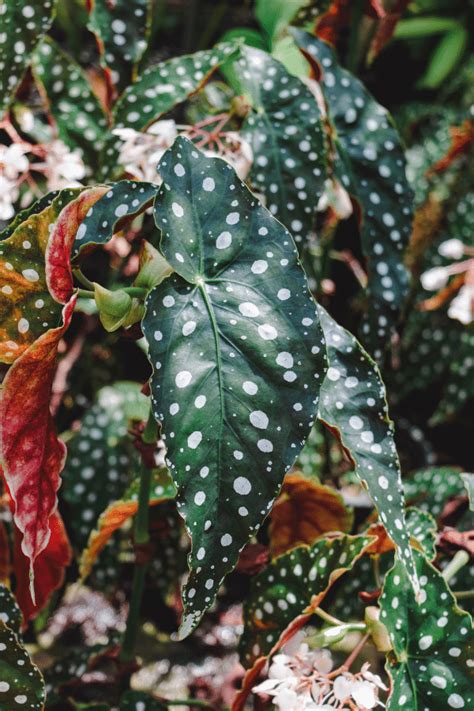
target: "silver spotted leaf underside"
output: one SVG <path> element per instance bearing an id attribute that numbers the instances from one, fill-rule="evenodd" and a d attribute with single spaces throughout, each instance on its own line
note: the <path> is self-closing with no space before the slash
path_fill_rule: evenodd
<path id="1" fill-rule="evenodd" d="M 121 498 L 137 474 L 139 466 L 139 457 L 126 432 L 131 421 L 146 421 L 149 409 L 148 400 L 140 391 L 140 384 L 124 381 L 103 388 L 98 392 L 96 401 L 84 415 L 80 430 L 68 444 L 68 457 L 62 476 L 63 483 L 59 493 L 68 504 L 68 523 L 75 547 L 81 549 L 86 545 L 90 532 L 95 526 L 100 515 L 112 502 Z"/>
<path id="2" fill-rule="evenodd" d="M 95 203 L 77 230 L 72 251 L 73 257 L 77 256 L 81 249 L 90 244 L 105 244 L 111 239 L 114 233 L 120 229 L 120 224 L 130 220 L 142 212 L 150 205 L 159 187 L 153 183 L 123 180 L 114 184 L 106 194 Z"/>
<path id="3" fill-rule="evenodd" d="M 188 634 L 211 604 L 226 573 L 234 567 L 240 550 L 259 528 L 279 490 L 284 475 L 299 454 L 316 413 L 318 391 L 325 369 L 324 342 L 314 301 L 310 296 L 291 235 L 257 200 L 224 160 L 204 157 L 187 139 L 179 137 L 160 162 L 159 171 L 164 180 L 155 202 L 155 220 L 162 233 L 160 249 L 176 273 L 156 287 L 148 296 L 143 324 L 153 370 L 151 385 L 154 415 L 162 422 L 171 470 L 178 487 L 179 505 L 193 543 L 189 561 L 191 572 L 184 594 L 185 609 L 181 634 Z"/>
<path id="4" fill-rule="evenodd" d="M 353 335 L 337 324 L 322 307 L 318 306 L 320 321 L 326 341 L 329 366 L 320 392 L 319 419 L 337 436 L 353 463 L 356 475 L 364 482 L 388 533 L 395 544 L 413 583 L 416 588 L 416 576 L 412 554 L 406 527 L 400 467 L 394 439 L 393 425 L 389 418 L 384 385 L 378 368 Z"/>
<path id="5" fill-rule="evenodd" d="M 252 147 L 254 160 L 250 180 L 256 191 L 264 196 L 267 208 L 289 229 L 297 243 L 306 241 L 314 225 L 317 204 L 323 190 L 326 173 L 326 143 L 321 121 L 321 113 L 314 96 L 302 81 L 289 73 L 282 64 L 263 51 L 245 46 L 237 63 L 240 81 L 250 99 L 252 108 L 242 127 L 242 134 Z"/>
<path id="6" fill-rule="evenodd" d="M 43 679 L 38 669 L 32 662 L 27 652 L 18 638 L 21 614 L 10 591 L 4 586 L 0 584 L 0 708 L 6 711 L 25 708 L 40 711 L 44 708 L 45 691 Z"/>
<path id="7" fill-rule="evenodd" d="M 101 62 L 110 72 L 110 79 L 112 83 L 120 92 L 131 82 L 136 64 L 141 58 L 147 46 L 151 24 L 151 0 L 116 0 L 112 3 L 108 0 L 90 0 L 92 4 L 88 26 L 95 33 L 101 53 Z"/>
<path id="8" fill-rule="evenodd" d="M 240 660 L 245 667 L 251 667 L 257 658 L 268 655 L 283 633 L 294 620 L 307 611 L 311 612 L 312 601 L 325 593 L 338 576 L 351 568 L 360 557 L 373 538 L 365 536 L 350 536 L 344 535 L 332 539 L 328 538 L 319 540 L 311 546 L 299 546 L 277 558 L 252 580 L 250 593 L 244 604 L 244 632 L 239 646 Z"/>
<path id="9" fill-rule="evenodd" d="M 55 122 L 59 137 L 72 149 L 78 150 L 86 164 L 93 167 L 97 167 L 99 154 L 108 126 L 107 120 L 99 100 L 92 90 L 86 75 L 82 69 L 73 59 L 63 52 L 52 39 L 46 37 L 35 53 L 33 67 L 50 112 Z"/>
<path id="10" fill-rule="evenodd" d="M 28 0 L 28 2 L 19 2 L 19 0 L 2 0 L 0 7 L 0 22 L 1 26 L 0 39 L 0 120 L 12 100 L 31 58 L 31 54 L 42 37 L 49 29 L 53 20 L 54 8 L 54 0 Z"/>
<path id="11" fill-rule="evenodd" d="M 334 52 L 328 44 L 296 29 L 294 33 L 298 44 L 317 66 L 319 81 L 327 106 L 336 152 L 334 167 L 335 173 L 346 189 L 358 202 L 361 212 L 360 237 L 368 273 L 368 286 L 369 312 L 363 328 L 364 337 L 374 355 L 379 358 L 393 331 L 408 288 L 408 275 L 403 263 L 404 253 L 411 232 L 412 214 L 412 192 L 405 174 L 406 163 L 399 136 L 386 109 L 376 102 L 358 79 L 338 65 Z"/>
<path id="12" fill-rule="evenodd" d="M 387 670 L 392 678 L 393 686 L 387 705 L 388 711 L 438 711 L 442 709 L 461 709 L 468 710 L 474 708 L 473 657 L 474 649 L 471 617 L 457 607 L 455 599 L 442 575 L 419 553 L 415 551 L 416 566 L 421 585 L 421 593 L 417 603 L 403 567 L 398 562 L 386 577 L 383 593 L 380 599 L 381 620 L 388 629 L 393 646 L 387 662 Z"/>
<path id="13" fill-rule="evenodd" d="M 212 73 L 237 53 L 236 45 L 231 43 L 222 43 L 210 50 L 206 50 L 183 56 L 173 58 L 147 68 L 136 82 L 129 87 L 115 106 L 113 114 L 115 126 L 132 128 L 138 131 L 142 130 L 151 123 L 196 92 L 204 85 Z"/>

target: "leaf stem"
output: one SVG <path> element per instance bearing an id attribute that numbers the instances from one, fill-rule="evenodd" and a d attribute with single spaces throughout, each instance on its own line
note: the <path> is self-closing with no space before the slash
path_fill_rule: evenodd
<path id="1" fill-rule="evenodd" d="M 460 569 L 468 563 L 470 559 L 469 554 L 464 550 L 459 550 L 445 568 L 442 572 L 442 577 L 448 582 L 458 573 Z"/>
<path id="2" fill-rule="evenodd" d="M 77 291 L 78 296 L 89 299 L 95 299 L 95 293 L 92 291 L 87 290 L 78 288 Z"/>
<path id="3" fill-rule="evenodd" d="M 466 590 L 464 591 L 460 591 L 454 592 L 454 594 L 457 600 L 467 599 L 472 598 L 474 597 L 474 590 Z"/>
<path id="4" fill-rule="evenodd" d="M 206 709 L 212 709 L 211 705 L 207 701 L 195 699 L 186 699 L 182 700 L 164 700 L 163 703 L 167 706 L 176 706 L 180 705 L 203 708 Z"/>
<path id="5" fill-rule="evenodd" d="M 122 291 L 133 297 L 144 298 L 146 297 L 148 293 L 148 289 L 141 287 L 126 287 L 120 290 Z"/>
<path id="6" fill-rule="evenodd" d="M 344 622 L 331 615 L 322 609 L 323 608 L 318 607 L 313 611 L 318 617 L 332 625 L 338 626 L 346 624 Z"/>
<path id="7" fill-rule="evenodd" d="M 82 272 L 80 268 L 76 268 L 72 270 L 73 275 L 77 280 L 79 282 L 84 286 L 93 291 L 94 291 L 94 285 Z"/>

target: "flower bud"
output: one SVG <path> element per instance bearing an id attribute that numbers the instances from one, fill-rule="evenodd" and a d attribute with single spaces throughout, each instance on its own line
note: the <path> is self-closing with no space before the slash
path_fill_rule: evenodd
<path id="1" fill-rule="evenodd" d="M 445 267 L 435 267 L 423 273 L 420 278 L 421 283 L 424 289 L 428 291 L 436 291 L 444 287 L 448 281 L 449 275 Z"/>
<path id="2" fill-rule="evenodd" d="M 438 253 L 442 256 L 454 260 L 462 258 L 464 251 L 464 245 L 461 240 L 456 238 L 452 238 L 441 243 L 438 248 Z"/>

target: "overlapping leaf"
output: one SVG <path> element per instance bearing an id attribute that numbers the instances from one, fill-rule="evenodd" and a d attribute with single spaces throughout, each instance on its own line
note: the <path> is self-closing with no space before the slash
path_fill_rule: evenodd
<path id="1" fill-rule="evenodd" d="M 305 241 L 313 228 L 317 203 L 322 192 L 326 173 L 326 144 L 321 122 L 321 114 L 314 96 L 306 85 L 298 78 L 288 73 L 282 64 L 263 51 L 245 46 L 238 61 L 239 79 L 250 100 L 252 108 L 242 127 L 242 134 L 252 146 L 254 160 L 250 178 L 255 189 L 265 197 L 266 206 L 290 231 L 297 242 Z"/>
<path id="2" fill-rule="evenodd" d="M 252 666 L 260 656 L 268 656 L 289 626 L 299 618 L 298 627 L 302 626 L 310 617 L 321 602 L 331 585 L 354 564 L 365 551 L 373 539 L 369 536 L 352 536 L 343 535 L 333 538 L 324 538 L 314 543 L 311 547 L 300 546 L 278 557 L 253 580 L 250 594 L 244 605 L 244 631 L 240 645 L 241 662 L 247 667 Z"/>
<path id="3" fill-rule="evenodd" d="M 102 64 L 107 68 L 111 82 L 120 92 L 131 82 L 136 65 L 142 57 L 147 45 L 151 22 L 151 0 L 117 0 L 112 4 L 107 0 L 88 0 L 88 6 L 90 14 L 89 27 L 96 35 L 101 53 Z"/>
<path id="4" fill-rule="evenodd" d="M 37 339 L 12 365 L 6 375 L 0 391 L 0 459 L 8 487 L 15 505 L 14 522 L 23 535 L 22 552 L 30 560 L 31 570 L 30 578 L 33 582 L 33 565 L 36 558 L 46 547 L 50 538 L 50 518 L 57 505 L 56 493 L 60 482 L 59 475 L 64 465 L 66 447 L 56 436 L 54 422 L 49 409 L 49 403 L 59 341 L 68 327 L 74 310 L 75 296 L 64 307 L 62 325 L 49 330 Z"/>
<path id="5" fill-rule="evenodd" d="M 115 531 L 119 529 L 124 523 L 135 515 L 138 509 L 138 497 L 140 481 L 137 477 L 120 501 L 112 502 L 100 516 L 96 528 L 89 537 L 88 544 L 81 557 L 80 570 L 81 579 L 84 580 L 89 574 L 95 562 Z M 167 469 L 165 468 L 154 471 L 150 496 L 150 506 L 154 506 L 166 500 L 174 499 L 176 495 L 176 488 Z"/>
<path id="6" fill-rule="evenodd" d="M 24 209 L 17 212 L 15 216 L 0 233 L 0 241 L 4 240 L 11 235 L 20 224 L 26 221 L 29 217 L 42 211 L 52 203 L 54 199 L 58 196 L 60 191 L 56 190 L 48 193 L 32 203 L 31 205 Z"/>
<path id="7" fill-rule="evenodd" d="M 415 472 L 409 477 L 404 480 L 405 494 L 407 501 L 423 511 L 428 513 L 436 518 L 441 514 L 445 504 L 451 499 L 464 494 L 464 487 L 460 468 L 454 467 L 429 467 Z"/>
<path id="8" fill-rule="evenodd" d="M 103 144 L 108 123 L 102 107 L 81 67 L 70 57 L 63 52 L 53 40 L 48 38 L 42 42 L 34 56 L 34 72 L 42 88 L 50 111 L 56 124 L 59 136 L 70 148 L 79 150 L 86 164 L 92 166 L 97 166 L 100 148 Z"/>
<path id="9" fill-rule="evenodd" d="M 437 527 L 436 522 L 432 515 L 415 507 L 409 507 L 406 511 L 406 521 L 409 534 L 414 541 L 415 548 L 417 542 L 422 551 L 429 560 L 433 560 L 436 555 L 436 543 Z"/>
<path id="10" fill-rule="evenodd" d="M 335 152 L 334 172 L 344 186 L 356 199 L 360 208 L 360 232 L 362 249 L 367 260 L 369 311 L 364 330 L 364 334 L 375 356 L 380 357 L 395 325 L 408 288 L 408 278 L 403 262 L 403 254 L 411 232 L 412 210 L 412 193 L 405 174 L 405 160 L 399 137 L 386 110 L 374 100 L 359 80 L 338 65 L 333 51 L 328 44 L 302 32 L 294 31 L 297 42 L 314 64 L 320 85 L 326 101 Z"/>
<path id="11" fill-rule="evenodd" d="M 321 484 L 294 472 L 286 476 L 280 495 L 271 511 L 270 540 L 270 546 L 273 555 L 279 555 L 298 545 L 305 544 L 310 545 L 324 533 L 333 532 L 349 532 L 352 526 L 353 518 L 352 512 L 345 506 L 341 496 L 336 489 Z"/>
<path id="12" fill-rule="evenodd" d="M 28 0 L 28 2 L 20 2 L 16 0 L 3 0 L 0 9 L 1 26 L 2 30 L 0 34 L 0 120 L 10 103 L 22 79 L 24 72 L 30 61 L 31 55 L 40 39 L 48 30 L 52 23 L 54 11 L 54 0 Z"/>
<path id="13" fill-rule="evenodd" d="M 153 183 L 122 180 L 111 186 L 102 199 L 91 209 L 89 213 L 81 223 L 75 235 L 73 250 L 73 256 L 77 255 L 80 250 L 90 244 L 104 244 L 108 242 L 115 232 L 119 230 L 121 225 L 139 214 L 149 206 L 156 194 L 158 187 Z"/>
<path id="14" fill-rule="evenodd" d="M 447 584 L 440 573 L 426 561 L 423 555 L 415 551 L 416 566 L 421 585 L 421 594 L 417 603 L 403 566 L 397 563 L 387 576 L 381 601 L 381 619 L 388 630 L 393 644 L 393 652 L 389 655 L 387 668 L 394 682 L 387 707 L 391 711 L 403 709 L 471 709 L 474 704 L 474 695 L 472 681 L 472 655 L 473 651 L 472 622 L 470 616 L 459 609 Z"/>
<path id="15" fill-rule="evenodd" d="M 128 424 L 132 421 L 143 421 L 147 419 L 149 408 L 148 399 L 140 393 L 140 387 L 137 383 L 127 382 L 118 382 L 111 386 L 107 386 L 98 391 L 96 401 L 84 416 L 80 430 L 68 445 L 69 453 L 63 476 L 62 496 L 69 508 L 68 522 L 75 545 L 81 549 L 86 545 L 89 534 L 100 516 L 114 500 L 119 500 L 136 475 L 139 465 L 139 457 L 127 433 Z"/>
<path id="16" fill-rule="evenodd" d="M 205 157 L 187 140 L 179 137 L 158 166 L 164 180 L 155 202 L 155 219 L 162 232 L 161 252 L 177 273 L 164 281 L 148 295 L 143 326 L 154 371 L 151 381 L 153 412 L 162 423 L 171 469 L 178 487 L 179 504 L 194 543 L 190 557 L 191 574 L 184 593 L 185 612 L 181 633 L 188 634 L 213 600 L 224 577 L 235 564 L 240 549 L 260 525 L 278 491 L 284 474 L 296 459 L 311 426 L 325 364 L 324 348 L 315 305 L 310 296 L 291 236 L 252 195 L 225 161 Z"/>
<path id="17" fill-rule="evenodd" d="M 384 387 L 378 368 L 353 336 L 334 321 L 322 307 L 318 306 L 320 320 L 326 340 L 329 365 L 322 387 L 318 417 L 337 436 L 353 463 L 357 476 L 364 482 L 388 533 L 396 545 L 412 582 L 416 586 L 416 575 L 405 522 L 404 503 L 399 462 L 394 440 L 393 425 L 389 419 Z"/>
<path id="18" fill-rule="evenodd" d="M 63 190 L 46 208 L 40 203 L 41 211 L 27 215 L 25 220 L 19 223 L 12 233 L 0 243 L 0 361 L 11 364 L 40 336 L 57 325 L 60 318 L 61 308 L 53 299 L 49 292 L 46 281 L 45 264 L 45 255 L 52 228 L 64 207 L 79 194 L 77 190 Z"/>
<path id="19" fill-rule="evenodd" d="M 0 708 L 11 710 L 25 708 L 40 711 L 44 708 L 45 692 L 43 679 L 38 669 L 32 662 L 28 654 L 18 638 L 19 624 L 20 615 L 12 595 L 4 586 L 0 586 Z"/>

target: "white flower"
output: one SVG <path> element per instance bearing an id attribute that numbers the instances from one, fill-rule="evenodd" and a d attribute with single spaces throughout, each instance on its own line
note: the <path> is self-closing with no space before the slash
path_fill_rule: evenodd
<path id="1" fill-rule="evenodd" d="M 460 289 L 456 297 L 452 300 L 448 309 L 448 316 L 453 319 L 455 319 L 466 325 L 470 324 L 474 319 L 474 284 L 464 284 Z"/>
<path id="2" fill-rule="evenodd" d="M 221 142 L 224 148 L 224 152 L 220 153 L 206 149 L 204 149 L 204 153 L 211 157 L 221 157 L 232 166 L 241 180 L 245 180 L 249 173 L 253 163 L 253 152 L 250 144 L 246 141 L 236 132 L 227 132 L 222 138 Z"/>
<path id="3" fill-rule="evenodd" d="M 71 151 L 62 140 L 56 139 L 46 145 L 45 166 L 45 174 L 49 191 L 80 186 L 80 181 L 85 177 L 86 171 L 85 166 L 80 155 L 75 151 Z"/>
<path id="4" fill-rule="evenodd" d="M 379 703 L 377 699 L 374 685 L 368 681 L 355 681 L 352 686 L 351 695 L 355 702 L 360 706 L 367 709 L 372 709 Z"/>
<path id="5" fill-rule="evenodd" d="M 464 245 L 461 240 L 456 238 L 452 238 L 441 243 L 438 248 L 438 251 L 440 255 L 454 260 L 462 258 L 464 251 Z"/>
<path id="6" fill-rule="evenodd" d="M 24 173 L 29 170 L 29 162 L 26 156 L 27 150 L 25 147 L 19 144 L 13 143 L 8 146 L 0 145 L 0 168 L 4 177 L 10 180 L 15 181 Z"/>
<path id="7" fill-rule="evenodd" d="M 19 197 L 19 191 L 15 182 L 0 174 L 0 220 L 7 221 L 11 219 L 14 216 L 15 212 L 13 204 Z"/>
<path id="8" fill-rule="evenodd" d="M 421 283 L 424 289 L 430 291 L 437 291 L 445 286 L 450 276 L 445 267 L 435 267 L 423 273 L 420 278 Z"/>

